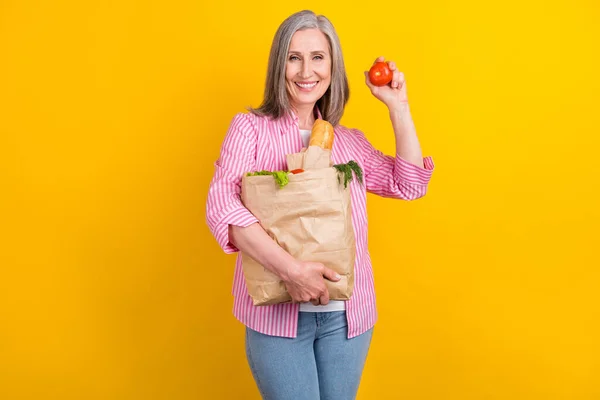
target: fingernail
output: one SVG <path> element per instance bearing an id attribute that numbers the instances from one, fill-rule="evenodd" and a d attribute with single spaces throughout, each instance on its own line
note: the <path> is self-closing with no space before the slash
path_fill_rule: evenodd
<path id="1" fill-rule="evenodd" d="M 335 276 L 336 279 L 341 279 L 341 276 L 340 275 L 336 273 Z"/>

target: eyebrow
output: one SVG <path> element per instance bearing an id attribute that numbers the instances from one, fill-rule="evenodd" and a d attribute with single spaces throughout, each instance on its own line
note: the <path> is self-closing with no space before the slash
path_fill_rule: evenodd
<path id="1" fill-rule="evenodd" d="M 311 51 L 310 54 L 315 54 L 326 53 L 326 51 L 324 50 L 319 50 L 317 51 Z M 294 50 L 291 50 L 287 53 L 290 54 L 302 54 L 302 52 Z"/>

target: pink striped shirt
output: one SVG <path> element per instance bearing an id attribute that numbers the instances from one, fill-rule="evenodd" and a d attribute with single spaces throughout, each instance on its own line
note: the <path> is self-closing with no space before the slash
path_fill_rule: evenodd
<path id="1" fill-rule="evenodd" d="M 286 154 L 299 152 L 303 146 L 297 115 L 291 114 L 277 120 L 248 113 L 238 113 L 233 118 L 222 145 L 220 156 L 215 163 L 215 173 L 210 184 L 206 208 L 206 221 L 212 233 L 225 253 L 238 252 L 235 267 L 232 292 L 234 296 L 233 314 L 241 322 L 252 329 L 265 334 L 286 337 L 296 337 L 299 308 L 298 303 L 288 303 L 269 306 L 254 306 L 246 288 L 239 251 L 228 239 L 228 225 L 247 226 L 259 221 L 242 205 L 240 197 L 242 175 L 247 172 L 259 170 L 287 170 Z M 338 164 L 354 160 L 362 167 L 364 175 L 364 186 L 354 180 L 350 185 L 352 205 L 352 218 L 356 241 L 355 286 L 352 298 L 345 303 L 348 323 L 348 339 L 357 336 L 371 328 L 375 323 L 377 315 L 371 259 L 368 250 L 366 200 L 367 192 L 390 198 L 413 200 L 425 195 L 434 167 L 431 157 L 423 158 L 424 169 L 400 158 L 383 154 L 372 146 L 361 131 L 339 125 L 334 129 L 335 137 L 331 154 L 333 163 Z"/>

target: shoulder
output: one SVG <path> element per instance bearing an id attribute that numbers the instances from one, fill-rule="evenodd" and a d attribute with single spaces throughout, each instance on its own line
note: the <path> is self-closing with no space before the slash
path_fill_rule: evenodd
<path id="1" fill-rule="evenodd" d="M 373 146 L 366 137 L 363 131 L 357 128 L 344 126 L 345 125 L 339 125 L 334 128 L 335 138 L 339 146 L 350 152 L 355 157 L 366 157 L 373 152 Z"/>
<path id="2" fill-rule="evenodd" d="M 365 134 L 361 130 L 357 128 L 349 127 L 339 124 L 334 128 L 334 132 L 336 137 L 342 139 L 343 141 L 358 142 L 365 140 Z"/>
<path id="3" fill-rule="evenodd" d="M 257 136 L 264 118 L 262 117 L 247 111 L 242 111 L 234 114 L 230 121 L 228 129 L 228 136 L 241 136 L 250 139 L 256 139 Z"/>
<path id="4" fill-rule="evenodd" d="M 281 119 L 275 119 L 270 116 L 257 114 L 250 111 L 243 111 L 235 114 L 231 122 L 231 127 L 241 127 L 245 131 L 251 130 L 255 133 L 261 131 L 272 129 L 279 126 Z"/>
<path id="5" fill-rule="evenodd" d="M 230 129 L 234 128 L 242 131 L 246 131 L 254 127 L 256 123 L 255 117 L 252 113 L 248 112 L 237 112 L 233 117 L 230 122 Z"/>

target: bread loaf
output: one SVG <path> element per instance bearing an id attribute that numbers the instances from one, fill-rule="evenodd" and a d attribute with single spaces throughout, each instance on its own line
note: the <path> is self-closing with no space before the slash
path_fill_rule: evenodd
<path id="1" fill-rule="evenodd" d="M 317 146 L 326 149 L 331 150 L 332 148 L 334 137 L 334 129 L 332 125 L 328 122 L 324 120 L 320 119 L 316 119 L 314 124 L 312 128 L 309 146 Z"/>

